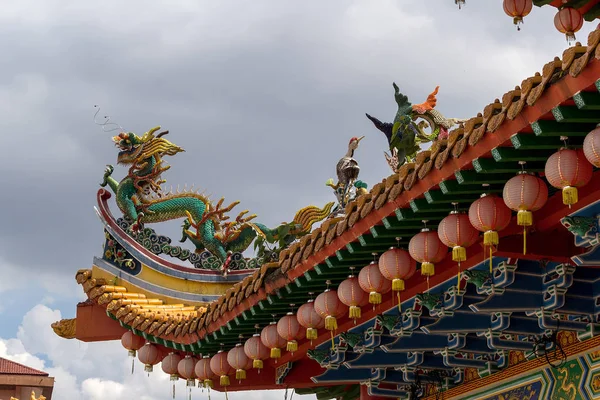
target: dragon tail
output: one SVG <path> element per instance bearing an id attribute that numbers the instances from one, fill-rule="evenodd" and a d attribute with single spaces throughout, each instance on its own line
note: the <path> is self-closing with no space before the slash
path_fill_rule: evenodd
<path id="1" fill-rule="evenodd" d="M 331 202 L 325 205 L 322 209 L 316 206 L 308 206 L 298 211 L 293 219 L 293 223 L 301 226 L 301 232 L 306 233 L 310 232 L 314 224 L 325 219 L 330 213 L 335 203 Z"/>

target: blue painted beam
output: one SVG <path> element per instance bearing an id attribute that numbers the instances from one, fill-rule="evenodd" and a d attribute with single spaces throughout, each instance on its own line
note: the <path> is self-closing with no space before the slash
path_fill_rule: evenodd
<path id="1" fill-rule="evenodd" d="M 381 368 L 396 367 L 407 364 L 408 360 L 407 353 L 387 353 L 381 350 L 376 350 L 372 353 L 367 353 L 359 355 L 358 357 L 351 361 L 345 361 L 344 366 L 348 368 Z"/>
<path id="2" fill-rule="evenodd" d="M 410 336 L 405 336 L 398 338 L 393 342 L 380 348 L 385 352 L 391 353 L 404 352 L 412 352 L 435 351 L 448 345 L 448 335 L 429 335 L 415 330 Z"/>
<path id="3" fill-rule="evenodd" d="M 463 332 L 467 333 L 484 331 L 490 328 L 490 314 L 476 314 L 472 312 L 464 311 L 455 311 L 452 315 L 446 316 L 439 319 L 434 323 L 426 326 L 421 326 L 421 330 L 428 334 L 448 334 L 456 332 Z"/>

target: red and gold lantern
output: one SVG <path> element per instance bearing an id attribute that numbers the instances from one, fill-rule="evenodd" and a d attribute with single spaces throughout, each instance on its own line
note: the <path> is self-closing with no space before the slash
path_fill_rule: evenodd
<path id="1" fill-rule="evenodd" d="M 411 257 L 421 264 L 421 275 L 426 276 L 428 285 L 429 288 L 429 277 L 435 275 L 435 264 L 441 262 L 445 257 L 448 252 L 448 247 L 440 240 L 437 232 L 433 231 L 428 228 L 423 228 L 421 232 L 411 238 L 409 245 L 409 253 Z"/>
<path id="2" fill-rule="evenodd" d="M 181 361 L 182 357 L 175 353 L 171 352 L 163 358 L 161 363 L 161 367 L 164 373 L 168 374 L 170 377 L 170 381 L 174 382 L 172 383 L 172 394 L 173 400 L 175 397 L 175 382 L 179 380 L 178 367 L 179 362 Z"/>
<path id="3" fill-rule="evenodd" d="M 270 349 L 270 357 L 274 359 L 281 358 L 281 350 L 287 343 L 285 339 L 281 337 L 278 333 L 276 322 L 272 322 L 261 331 L 260 337 L 262 342 L 266 347 Z"/>
<path id="4" fill-rule="evenodd" d="M 416 271 L 416 261 L 413 259 L 408 251 L 398 248 L 392 247 L 381 255 L 379 259 L 378 266 L 379 269 L 384 278 L 392 282 L 392 291 L 397 292 L 398 304 L 400 311 L 401 309 L 401 292 L 405 290 L 405 281 L 411 278 Z"/>
<path id="5" fill-rule="evenodd" d="M 255 334 L 245 342 L 244 347 L 244 352 L 252 361 L 253 368 L 258 369 L 260 374 L 260 369 L 262 369 L 264 365 L 263 360 L 269 358 L 270 353 L 269 348 L 265 346 L 262 342 L 259 334 Z"/>
<path id="6" fill-rule="evenodd" d="M 533 224 L 533 219 L 532 212 L 538 210 L 544 206 L 548 198 L 548 190 L 546 185 L 543 180 L 522 170 L 517 176 L 510 179 L 505 185 L 503 191 L 503 198 L 506 205 L 512 210 L 517 211 L 517 224 L 523 227 L 524 242 L 523 245 L 523 254 L 526 254 L 526 229 Z"/>
<path id="7" fill-rule="evenodd" d="M 585 160 L 585 156 L 582 150 L 576 150 L 564 148 L 548 157 L 545 167 L 545 176 L 549 183 L 554 187 L 562 190 L 563 204 L 570 206 L 578 202 L 578 187 L 582 187 L 588 184 L 592 177 L 593 171 L 593 167 Z"/>
<path id="8" fill-rule="evenodd" d="M 325 321 L 324 328 L 334 332 L 337 328 L 337 319 L 346 313 L 347 307 L 339 299 L 336 290 L 328 289 L 323 293 L 319 294 L 315 300 L 314 305 L 315 310 Z"/>
<path id="9" fill-rule="evenodd" d="M 239 343 L 227 353 L 227 361 L 232 368 L 235 369 L 235 374 L 236 380 L 240 381 L 246 379 L 246 370 L 252 368 L 252 360 L 247 356 L 241 343 Z"/>
<path id="10" fill-rule="evenodd" d="M 503 5 L 504 11 L 508 16 L 513 18 L 514 25 L 516 25 L 518 30 L 520 30 L 519 24 L 523 24 L 523 18 L 528 15 L 531 11 L 533 6 L 532 0 L 504 0 Z"/>
<path id="11" fill-rule="evenodd" d="M 478 240 L 479 233 L 471 224 L 467 215 L 457 211 L 453 211 L 439 223 L 438 234 L 439 238 L 444 244 L 452 249 L 452 260 L 458 262 L 457 286 L 460 290 L 461 271 L 460 263 L 466 260 L 466 248 L 474 244 Z"/>
<path id="12" fill-rule="evenodd" d="M 145 366 L 145 371 L 149 373 L 153 371 L 153 366 L 157 364 L 161 361 L 160 354 L 158 347 L 151 343 L 147 343 L 139 349 L 138 354 L 138 358 Z"/>
<path id="13" fill-rule="evenodd" d="M 306 303 L 301 306 L 298 310 L 297 314 L 297 318 L 300 325 L 306 328 L 306 338 L 312 341 L 318 337 L 318 330 L 324 327 L 325 323 L 324 319 L 316 312 L 314 305 L 314 300 L 311 299 Z"/>
<path id="14" fill-rule="evenodd" d="M 596 128 L 586 135 L 583 145 L 583 151 L 585 156 L 590 163 L 595 167 L 600 168 L 600 123 Z"/>
<path id="15" fill-rule="evenodd" d="M 338 287 L 337 291 L 339 299 L 342 303 L 349 307 L 349 318 L 355 320 L 361 318 L 361 306 L 368 304 L 368 296 L 366 292 L 362 290 L 357 278 L 351 274 L 346 280 L 342 281 Z"/>
<path id="16" fill-rule="evenodd" d="M 209 388 L 213 387 L 213 382 L 212 380 L 216 378 L 216 376 L 210 367 L 210 356 L 206 356 L 201 359 L 197 361 L 194 368 L 194 372 L 197 379 L 202 383 L 205 388 Z"/>
<path id="17" fill-rule="evenodd" d="M 136 351 L 143 347 L 145 343 L 145 339 L 143 337 L 136 335 L 132 331 L 128 331 L 123 334 L 121 338 L 121 342 L 123 347 L 128 350 L 129 356 L 134 357 L 136 356 Z"/>
<path id="18" fill-rule="evenodd" d="M 389 292 L 392 288 L 392 283 L 383 276 L 376 262 L 372 261 L 370 264 L 362 268 L 359 274 L 358 278 L 360 286 L 365 292 L 369 293 L 369 303 L 376 305 L 381 304 L 382 300 L 382 294 Z"/>
<path id="19" fill-rule="evenodd" d="M 179 374 L 182 378 L 186 379 L 186 387 L 195 387 L 195 383 L 196 375 L 195 370 L 198 360 L 194 357 L 190 355 L 186 355 L 183 359 L 180 360 L 177 366 L 177 370 Z"/>
<path id="20" fill-rule="evenodd" d="M 230 386 L 230 380 L 229 376 L 233 371 L 230 365 L 227 360 L 227 355 L 228 354 L 221 350 L 210 359 L 210 367 L 212 371 L 215 375 L 219 377 L 220 386 L 225 387 Z"/>
<path id="21" fill-rule="evenodd" d="M 554 21 L 555 26 L 558 31 L 565 34 L 568 42 L 576 40 L 575 33 L 580 30 L 583 25 L 584 20 L 582 15 L 577 9 L 570 7 L 564 7 L 559 10 L 555 16 Z"/>
<path id="22" fill-rule="evenodd" d="M 305 333 L 298 321 L 298 320 L 295 314 L 291 312 L 288 313 L 277 322 L 277 329 L 278 335 L 287 341 L 286 346 L 286 350 L 293 353 L 298 350 L 298 344 L 297 340 L 301 340 L 305 337 Z"/>
<path id="23" fill-rule="evenodd" d="M 469 219 L 472 226 L 479 231 L 484 233 L 483 240 L 484 246 L 489 247 L 490 274 L 492 271 L 492 256 L 494 247 L 499 245 L 499 236 L 498 232 L 504 229 L 510 224 L 512 213 L 501 198 L 495 195 L 487 194 L 483 194 L 479 199 L 472 203 L 469 209 Z"/>

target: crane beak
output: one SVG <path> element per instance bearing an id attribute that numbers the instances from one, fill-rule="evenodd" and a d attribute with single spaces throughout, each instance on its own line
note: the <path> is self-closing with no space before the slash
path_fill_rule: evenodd
<path id="1" fill-rule="evenodd" d="M 358 144 L 363 138 L 364 140 L 365 136 L 360 136 L 362 137 L 358 137 L 357 140 Z"/>

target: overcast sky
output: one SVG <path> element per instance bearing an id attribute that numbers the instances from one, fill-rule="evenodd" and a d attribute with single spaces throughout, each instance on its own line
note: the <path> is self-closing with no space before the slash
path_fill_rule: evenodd
<path id="1" fill-rule="evenodd" d="M 413 103 L 420 103 L 439 84 L 438 109 L 448 117 L 469 118 L 536 71 L 567 47 L 565 39 L 553 26 L 554 8 L 535 8 L 518 33 L 504 12 L 500 0 L 469 0 L 460 12 L 451 0 L 315 0 L 127 1 L 79 2 L 59 0 L 3 1 L 0 16 L 0 96 L 1 124 L 0 166 L 0 355 L 27 362 L 56 376 L 56 399 L 159 399 L 169 394 L 169 385 L 163 374 L 155 374 L 149 379 L 142 374 L 129 375 L 126 354 L 119 343 L 86 344 L 55 338 L 49 326 L 52 321 L 75 316 L 75 305 L 85 297 L 73 278 L 77 269 L 91 267 L 92 257 L 101 253 L 102 227 L 94 213 L 95 197 L 105 164 L 115 164 L 116 151 L 108 135 L 91 122 L 96 103 L 126 130 L 141 133 L 158 124 L 170 131 L 169 139 L 187 150 L 168 160 L 173 167 L 165 176 L 170 184 L 195 184 L 217 197 L 241 201 L 240 209 L 248 209 L 270 226 L 291 219 L 297 209 L 312 204 L 321 206 L 334 198 L 324 182 L 335 175 L 335 162 L 345 154 L 350 137 L 366 135 L 355 155 L 361 167 L 361 178 L 371 186 L 390 174 L 383 155 L 387 142 L 364 116 L 365 111 L 387 122 L 395 115 L 392 81 L 396 82 Z M 584 43 L 595 24 L 586 24 L 577 37 Z M 174 224 L 157 230 L 176 235 Z M 126 172 L 117 167 L 114 176 L 119 180 Z"/>

